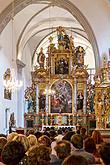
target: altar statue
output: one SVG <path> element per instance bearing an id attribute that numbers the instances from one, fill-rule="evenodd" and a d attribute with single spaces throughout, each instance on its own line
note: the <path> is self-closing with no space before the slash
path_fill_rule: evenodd
<path id="1" fill-rule="evenodd" d="M 46 96 L 44 94 L 40 94 L 39 99 L 39 108 L 40 110 L 44 110 L 46 105 Z"/>
<path id="2" fill-rule="evenodd" d="M 84 97 L 82 93 L 83 92 L 80 92 L 77 97 L 77 110 L 82 110 L 83 108 L 83 103 Z"/>
<path id="3" fill-rule="evenodd" d="M 16 127 L 15 126 L 15 118 L 14 113 L 13 111 L 10 115 L 9 124 L 9 133 L 11 133 L 12 132 L 12 128 Z"/>
<path id="4" fill-rule="evenodd" d="M 63 41 L 64 40 L 65 30 L 62 26 L 59 26 L 57 29 L 58 42 L 61 41 Z"/>
<path id="5" fill-rule="evenodd" d="M 43 52 L 43 49 L 42 46 L 38 56 L 37 60 L 38 64 L 39 62 L 40 68 L 44 68 L 45 56 Z"/>
<path id="6" fill-rule="evenodd" d="M 28 109 L 27 107 L 28 111 L 28 112 L 32 112 L 33 103 L 32 98 L 33 97 L 29 96 L 28 101 Z"/>
<path id="7" fill-rule="evenodd" d="M 84 59 L 85 51 L 83 47 L 79 46 L 76 48 L 76 55 L 77 61 L 77 65 L 80 67 L 84 65 Z"/>
<path id="8" fill-rule="evenodd" d="M 65 46 L 65 49 L 69 49 L 70 47 L 70 40 L 68 35 L 66 33 L 64 36 L 64 40 L 65 44 L 64 42 Z"/>

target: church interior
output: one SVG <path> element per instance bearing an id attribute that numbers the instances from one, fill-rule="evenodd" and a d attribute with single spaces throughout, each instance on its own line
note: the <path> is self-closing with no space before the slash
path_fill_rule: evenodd
<path id="1" fill-rule="evenodd" d="M 95 0 L 94 3 L 90 0 L 39 0 L 1 0 L 0 3 L 0 78 L 0 119 L 0 133 L 8 133 L 10 128 L 27 130 L 31 128 L 41 130 L 45 127 L 51 128 L 49 127 L 61 128 L 63 127 L 76 129 L 77 125 L 86 128 L 88 132 L 97 128 L 103 134 L 109 135 L 110 123 L 110 27 L 110 4 L 109 0 Z"/>
<path id="2" fill-rule="evenodd" d="M 87 165 L 110 165 L 110 0 L 0 0 L 0 164 L 3 165 Z"/>

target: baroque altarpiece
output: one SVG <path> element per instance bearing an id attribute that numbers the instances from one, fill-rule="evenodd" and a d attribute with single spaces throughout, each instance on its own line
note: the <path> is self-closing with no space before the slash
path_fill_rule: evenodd
<path id="1" fill-rule="evenodd" d="M 37 59 L 38 64 L 34 67 L 34 71 L 31 72 L 32 80 L 32 85 L 25 90 L 25 98 L 28 104 L 27 111 L 24 116 L 25 120 L 25 127 L 40 127 L 44 125 L 57 126 L 63 125 L 67 126 L 79 124 L 87 126 L 87 113 L 93 113 L 94 109 L 93 104 L 93 92 L 90 99 L 91 85 L 87 85 L 89 74 L 88 76 L 87 67 L 84 63 L 84 59 L 85 51 L 82 46 L 74 47 L 74 40 L 72 35 L 70 36 L 68 35 L 63 27 L 59 26 L 56 30 L 57 36 L 57 44 L 53 44 L 53 39 L 50 35 L 49 39 L 48 52 L 48 57 L 46 58 L 42 47 L 39 53 Z M 94 114 L 93 117 L 94 119 Z"/>

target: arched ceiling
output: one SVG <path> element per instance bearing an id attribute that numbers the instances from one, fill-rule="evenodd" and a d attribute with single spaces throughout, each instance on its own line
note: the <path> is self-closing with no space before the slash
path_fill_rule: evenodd
<path id="1" fill-rule="evenodd" d="M 8 22 L 13 15 L 14 17 L 13 23 L 14 27 L 14 30 L 16 35 L 17 47 L 17 57 L 20 61 L 22 58 L 22 54 L 24 49 L 27 44 L 30 49 L 32 58 L 35 51 L 35 50 L 41 43 L 45 38 L 48 39 L 48 35 L 54 31 L 57 26 L 62 26 L 66 28 L 69 32 L 70 33 L 72 32 L 77 43 L 76 45 L 84 40 L 85 47 L 89 48 L 92 50 L 88 52 L 92 57 L 95 53 L 98 56 L 97 44 L 93 41 L 95 41 L 94 35 L 88 23 L 83 15 L 81 15 L 80 11 L 75 8 L 68 0 L 66 1 L 54 0 L 56 1 L 50 0 L 41 1 L 35 0 L 30 0 L 20 1 L 20 0 L 13 2 L 15 1 L 7 0 L 1 0 L 0 3 L 0 11 L 1 11 L 7 7 L 8 14 L 9 14 L 6 21 Z M 0 17 L 1 16 L 0 20 L 2 20 L 3 13 L 4 15 L 6 15 L 6 11 L 3 12 L 2 11 Z M 96 58 L 97 62 L 97 66 L 99 61 L 97 59 L 97 57 L 94 57 Z M 44 42 L 48 43 L 47 41 Z M 90 45 L 91 42 L 91 47 Z"/>
<path id="2" fill-rule="evenodd" d="M 39 10 L 29 19 L 22 31 L 21 36 L 20 38 L 19 36 L 18 49 L 22 51 L 27 43 L 31 43 L 31 47 L 34 48 L 33 50 L 40 44 L 43 39 L 55 30 L 56 30 L 56 27 L 61 26 L 66 27 L 64 28 L 68 29 L 74 33 L 80 34 L 82 36 L 88 40 L 88 37 L 84 29 L 80 24 L 67 10 L 54 6 L 40 5 Z M 22 18 L 23 20 L 22 16 L 24 13 L 22 13 L 23 11 L 21 12 L 15 16 L 15 25 L 17 21 L 19 23 Z M 25 7 L 25 14 L 27 15 L 26 12 L 27 11 L 28 13 L 30 6 L 26 8 Z M 19 54 L 19 51 L 18 54 L 18 59 L 21 60 L 21 55 L 23 54 Z M 26 17 L 24 14 L 25 19 L 26 21 Z M 36 6 L 37 8 L 37 5 Z"/>

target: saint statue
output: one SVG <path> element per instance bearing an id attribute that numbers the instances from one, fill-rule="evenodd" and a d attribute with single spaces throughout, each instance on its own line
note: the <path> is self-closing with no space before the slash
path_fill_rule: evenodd
<path id="1" fill-rule="evenodd" d="M 39 99 L 39 108 L 40 110 L 44 110 L 46 105 L 46 96 L 44 94 L 40 94 Z"/>
<path id="2" fill-rule="evenodd" d="M 76 48 L 76 52 L 77 64 L 79 67 L 84 66 L 84 59 L 85 51 L 83 47 L 79 46 Z"/>
<path id="3" fill-rule="evenodd" d="M 83 103 L 84 97 L 82 93 L 83 92 L 80 92 L 77 97 L 77 110 L 82 110 L 83 108 Z"/>
<path id="4" fill-rule="evenodd" d="M 61 41 L 63 41 L 64 40 L 65 30 L 62 26 L 59 26 L 57 29 L 58 42 Z"/>
<path id="5" fill-rule="evenodd" d="M 38 64 L 39 62 L 40 68 L 44 68 L 45 56 L 43 52 L 43 49 L 42 46 L 38 56 L 37 60 Z"/>
<path id="6" fill-rule="evenodd" d="M 9 133 L 13 132 L 12 131 L 12 127 L 13 129 L 15 126 L 15 119 L 14 112 L 10 114 L 9 125 Z"/>
<path id="7" fill-rule="evenodd" d="M 28 112 L 32 112 L 33 104 L 32 98 L 33 97 L 29 96 L 28 101 L 28 108 L 27 106 Z"/>

